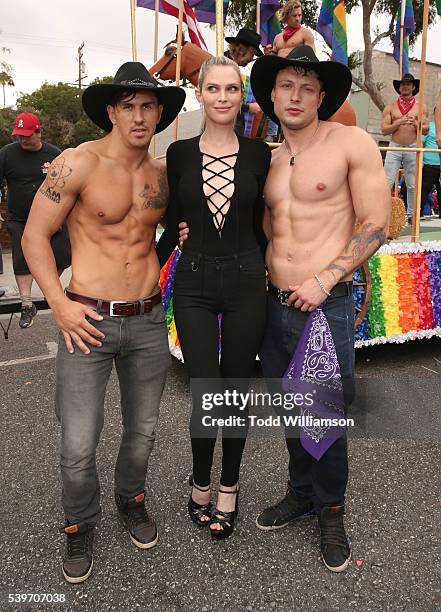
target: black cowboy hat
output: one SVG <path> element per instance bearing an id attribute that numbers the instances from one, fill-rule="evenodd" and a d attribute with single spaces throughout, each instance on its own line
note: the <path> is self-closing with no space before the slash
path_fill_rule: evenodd
<path id="1" fill-rule="evenodd" d="M 112 83 L 105 83 L 92 85 L 85 89 L 82 98 L 82 104 L 85 112 L 94 123 L 107 132 L 112 131 L 112 125 L 106 109 L 116 92 L 123 92 L 152 91 L 157 97 L 159 102 L 163 107 L 161 118 L 154 133 L 159 133 L 169 126 L 179 113 L 184 103 L 186 95 L 184 90 L 176 86 L 162 87 L 150 74 L 141 62 L 126 62 L 118 69 Z"/>
<path id="2" fill-rule="evenodd" d="M 325 120 L 331 117 L 340 107 L 346 99 L 350 91 L 352 79 L 350 70 L 343 63 L 328 61 L 319 61 L 311 47 L 305 45 L 301 45 L 292 50 L 285 58 L 273 55 L 267 55 L 256 60 L 251 71 L 251 87 L 256 101 L 265 114 L 278 124 L 280 123 L 274 112 L 274 106 L 271 100 L 271 94 L 277 74 L 282 69 L 294 66 L 314 70 L 322 82 L 325 95 L 318 112 L 319 119 Z"/>
<path id="3" fill-rule="evenodd" d="M 400 93 L 399 89 L 401 83 L 412 83 L 416 86 L 413 92 L 413 95 L 417 95 L 419 91 L 420 85 L 420 81 L 419 79 L 415 79 L 413 75 L 409 73 L 405 73 L 407 74 L 404 74 L 401 80 L 393 80 L 393 85 L 395 90 L 398 94 Z"/>
<path id="4" fill-rule="evenodd" d="M 229 43 L 241 43 L 247 46 L 254 47 L 256 56 L 262 56 L 263 54 L 259 47 L 261 43 L 261 35 L 255 31 L 248 28 L 241 28 L 238 32 L 235 37 L 226 37 L 225 41 Z"/>

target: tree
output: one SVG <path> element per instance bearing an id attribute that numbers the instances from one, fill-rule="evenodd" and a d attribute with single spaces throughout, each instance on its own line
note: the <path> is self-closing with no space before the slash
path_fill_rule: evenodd
<path id="1" fill-rule="evenodd" d="M 6 105 L 5 98 L 5 89 L 7 85 L 13 87 L 14 83 L 12 75 L 12 66 L 3 59 L 1 59 L 0 64 L 0 84 L 3 90 L 3 107 L 7 106 Z M 3 54 L 11 51 L 6 47 L 1 47 L 0 51 Z"/>
<path id="2" fill-rule="evenodd" d="M 81 100 L 81 92 L 77 87 L 64 83 L 52 84 L 44 83 L 39 89 L 30 94 L 22 94 L 17 101 L 19 112 L 28 111 L 36 113 L 40 118 L 44 131 L 44 139 L 61 148 L 75 147 L 88 140 L 94 140 L 103 136 L 104 132 L 89 120 L 82 109 Z M 95 79 L 92 84 L 100 82 L 111 82 L 113 77 L 105 77 L 101 79 Z"/>
<path id="3" fill-rule="evenodd" d="M 16 113 L 13 109 L 9 108 L 2 108 L 0 111 L 0 148 L 12 141 L 11 133 L 14 127 Z"/>
<path id="4" fill-rule="evenodd" d="M 389 38 L 393 43 L 396 19 L 401 4 L 401 0 L 346 0 L 346 12 L 349 13 L 361 4 L 363 15 L 363 26 L 364 54 L 363 58 L 364 78 L 360 80 L 353 76 L 354 83 L 369 95 L 376 106 L 382 111 L 385 105 L 381 92 L 384 84 L 380 82 L 376 82 L 373 72 L 372 60 L 373 52 L 381 40 Z M 245 26 L 255 28 L 256 14 L 256 0 L 231 0 L 227 17 L 227 25 L 232 29 Z M 318 0 L 302 0 L 304 24 L 315 30 L 319 12 L 322 3 Z M 412 46 L 422 30 L 424 0 L 413 0 L 416 28 L 415 34 L 410 38 L 410 46 Z M 374 18 L 385 15 L 388 19 L 388 27 L 382 30 L 374 26 Z M 429 25 L 436 17 L 436 0 L 430 0 Z M 349 67 L 354 67 L 351 61 L 350 57 Z"/>

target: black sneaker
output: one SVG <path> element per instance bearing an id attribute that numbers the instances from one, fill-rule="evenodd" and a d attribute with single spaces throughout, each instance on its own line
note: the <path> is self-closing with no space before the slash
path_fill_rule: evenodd
<path id="1" fill-rule="evenodd" d="M 91 574 L 93 565 L 93 550 L 94 528 L 84 523 L 79 524 L 70 524 L 60 530 L 66 534 L 67 538 L 65 555 L 62 568 L 64 578 L 68 582 L 74 584 L 80 583 L 86 580 Z"/>
<path id="2" fill-rule="evenodd" d="M 341 572 L 345 570 L 350 562 L 351 552 L 350 544 L 345 532 L 344 525 L 344 506 L 322 507 L 319 516 L 319 523 L 321 538 L 320 546 L 322 558 L 325 565 L 330 571 L 337 572 Z"/>
<path id="3" fill-rule="evenodd" d="M 32 326 L 33 320 L 37 313 L 37 307 L 33 304 L 29 306 L 24 304 L 21 309 L 21 315 L 19 325 L 22 328 L 28 328 Z"/>
<path id="4" fill-rule="evenodd" d="M 276 504 L 264 510 L 256 519 L 256 524 L 259 529 L 267 531 L 283 528 L 291 522 L 297 520 L 311 516 L 314 512 L 313 503 L 308 499 L 297 495 L 288 487 L 284 498 Z"/>
<path id="5" fill-rule="evenodd" d="M 123 522 L 128 529 L 131 540 L 136 547 L 143 549 L 153 548 L 157 544 L 158 538 L 158 534 L 155 522 L 149 516 L 144 506 L 145 496 L 144 492 L 126 500 L 115 492 L 115 500 L 121 518 Z"/>

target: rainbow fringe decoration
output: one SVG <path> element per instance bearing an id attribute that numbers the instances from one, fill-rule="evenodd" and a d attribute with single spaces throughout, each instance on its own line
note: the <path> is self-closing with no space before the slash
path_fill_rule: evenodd
<path id="1" fill-rule="evenodd" d="M 332 50 L 331 60 L 339 62 L 348 65 L 347 41 L 346 24 L 346 8 L 344 0 L 323 0 L 316 28 L 317 32 L 321 34 L 327 44 Z"/>
<path id="2" fill-rule="evenodd" d="M 181 251 L 176 247 L 168 260 L 161 270 L 160 275 L 160 284 L 162 295 L 162 301 L 167 323 L 169 340 L 169 346 L 171 354 L 181 361 L 183 361 L 182 352 L 180 346 L 175 324 L 173 310 L 173 286 L 176 267 L 180 257 Z"/>
<path id="3" fill-rule="evenodd" d="M 419 244 L 405 243 L 391 243 L 382 247 L 368 262 L 371 275 L 371 299 L 367 315 L 355 332 L 355 347 L 386 343 L 400 343 L 410 340 L 441 335 L 441 240 Z M 354 287 L 354 304 L 360 308 L 363 298 L 363 288 Z M 358 270 L 354 279 L 360 280 Z"/>

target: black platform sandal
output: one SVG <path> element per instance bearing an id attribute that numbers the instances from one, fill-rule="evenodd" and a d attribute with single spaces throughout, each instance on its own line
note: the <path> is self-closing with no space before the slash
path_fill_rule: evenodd
<path id="1" fill-rule="evenodd" d="M 209 526 L 211 520 L 202 520 L 202 516 L 206 516 L 210 518 L 213 510 L 213 505 L 211 501 L 207 504 L 199 504 L 194 501 L 192 497 L 192 493 L 190 493 L 188 504 L 188 510 L 191 520 L 197 525 L 201 527 Z M 202 492 L 206 492 L 210 490 L 209 486 L 206 488 L 202 488 L 195 484 L 191 474 L 189 477 L 189 486 L 194 488 Z"/>
<path id="2" fill-rule="evenodd" d="M 216 540 L 222 540 L 228 538 L 234 532 L 234 524 L 239 508 L 239 485 L 233 491 L 227 491 L 219 490 L 220 493 L 229 494 L 237 494 L 234 511 L 226 512 L 220 510 L 216 507 L 213 511 L 210 524 L 219 523 L 222 529 L 210 529 L 211 537 Z"/>

